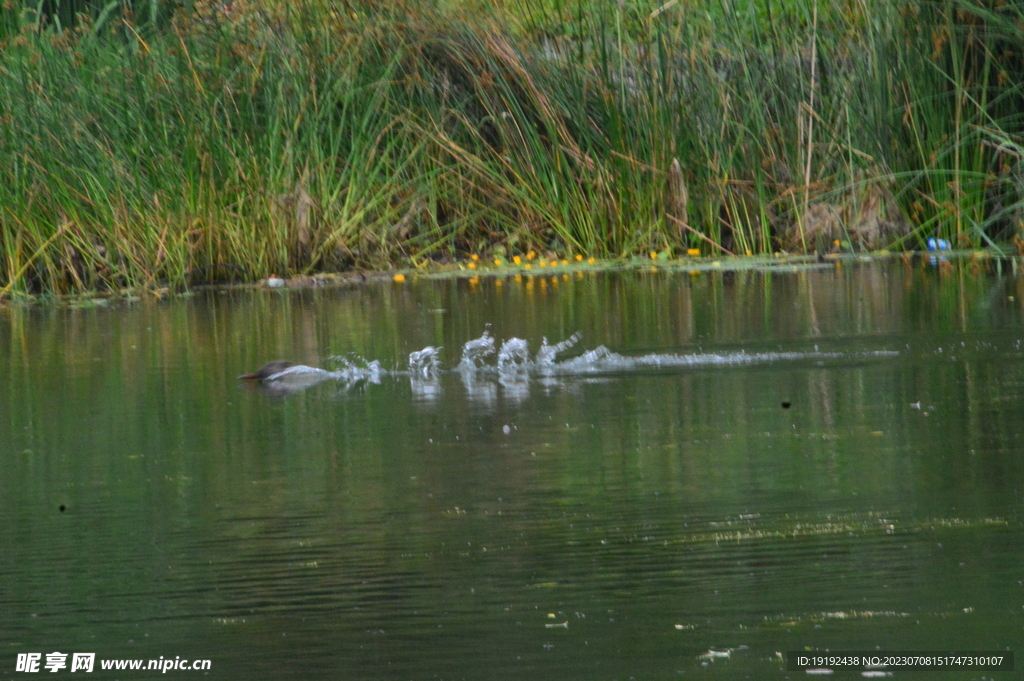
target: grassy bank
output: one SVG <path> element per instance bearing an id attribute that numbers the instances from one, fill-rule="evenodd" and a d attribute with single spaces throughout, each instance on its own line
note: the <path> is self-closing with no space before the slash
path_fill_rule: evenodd
<path id="1" fill-rule="evenodd" d="M 521 0 L 483 7 L 468 3 L 280 2 L 177 5 L 147 1 L 131 6 L 40 15 L 9 1 L 0 12 L 0 291 L 49 292 L 172 285 L 346 269 L 417 266 L 477 254 L 504 257 L 530 251 L 603 257 L 700 249 L 705 253 L 813 252 L 837 248 L 918 248 L 932 235 L 972 248 L 1019 238 L 1021 205 L 1020 140 L 1024 74 L 1024 13 L 994 1 L 774 0 L 657 3 Z"/>

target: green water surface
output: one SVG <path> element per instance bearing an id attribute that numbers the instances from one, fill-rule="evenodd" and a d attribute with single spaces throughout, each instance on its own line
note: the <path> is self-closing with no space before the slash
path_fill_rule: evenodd
<path id="1" fill-rule="evenodd" d="M 556 274 L 535 278 L 388 282 L 332 291 L 203 291 L 193 297 L 75 309 L 0 307 L 0 678 L 435 679 L 536 679 L 801 678 L 778 655 L 806 649 L 1024 651 L 1024 323 L 1024 284 L 1006 265 L 844 264 L 793 272 Z M 626 356 L 697 355 L 694 365 L 508 377 L 445 372 L 426 385 L 399 373 L 411 351 L 439 345 L 445 370 L 456 366 L 464 342 L 479 337 L 488 323 L 497 339 L 524 338 L 534 350 L 581 331 L 583 339 L 566 357 L 603 345 Z M 330 369 L 377 360 L 384 371 L 377 381 L 322 383 L 287 395 L 242 384 L 235 377 L 277 357 Z M 18 653 L 96 652 L 96 672 L 17 673 Z M 172 659 L 210 659 L 209 671 L 109 672 L 98 669 L 100 658 Z M 894 673 L 896 678 L 1014 678 L 1017 673 L 969 671 Z"/>

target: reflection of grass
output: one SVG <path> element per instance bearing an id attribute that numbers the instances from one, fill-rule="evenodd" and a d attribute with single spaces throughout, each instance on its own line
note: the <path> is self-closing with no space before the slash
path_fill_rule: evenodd
<path id="1" fill-rule="evenodd" d="M 488 264 L 535 250 L 542 259 L 637 256 L 661 262 L 694 248 L 707 255 L 826 250 L 892 244 L 916 248 L 932 232 L 971 248 L 1016 234 L 1021 84 L 1019 9 L 976 3 L 745 1 L 655 3 L 551 0 L 447 0 L 430 3 L 237 2 L 196 2 L 193 12 L 155 1 L 134 2 L 134 12 L 104 12 L 61 31 L 86 4 L 63 3 L 56 19 L 41 22 L 31 10 L 0 9 L 0 206 L 0 292 L 12 289 L 58 291 L 232 280 L 398 264 L 420 267 L 477 253 Z"/>

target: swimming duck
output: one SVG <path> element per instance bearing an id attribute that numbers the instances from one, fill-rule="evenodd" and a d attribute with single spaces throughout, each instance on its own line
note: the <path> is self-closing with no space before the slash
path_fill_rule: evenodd
<path id="1" fill-rule="evenodd" d="M 238 376 L 238 380 L 254 380 L 261 381 L 281 372 L 290 367 L 295 366 L 292 362 L 285 360 L 273 360 L 265 364 L 255 372 Z"/>

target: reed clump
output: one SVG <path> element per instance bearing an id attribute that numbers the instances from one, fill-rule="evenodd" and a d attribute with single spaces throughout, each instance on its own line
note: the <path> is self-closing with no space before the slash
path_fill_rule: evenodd
<path id="1" fill-rule="evenodd" d="M 1021 113 L 1024 108 L 1024 16 L 1015 4 L 972 0 L 848 0 L 838 3 L 791 0 L 716 3 L 523 0 L 498 3 L 255 2 L 168 4 L 148 0 L 116 6 L 80 4 L 75 14 L 36 15 L 36 3 L 7 2 L 0 11 L 0 291 L 53 292 L 175 285 L 360 268 L 423 266 L 474 252 L 501 258 L 532 251 L 611 257 L 658 252 L 752 253 L 919 246 L 931 235 L 971 248 L 1022 237 Z"/>

